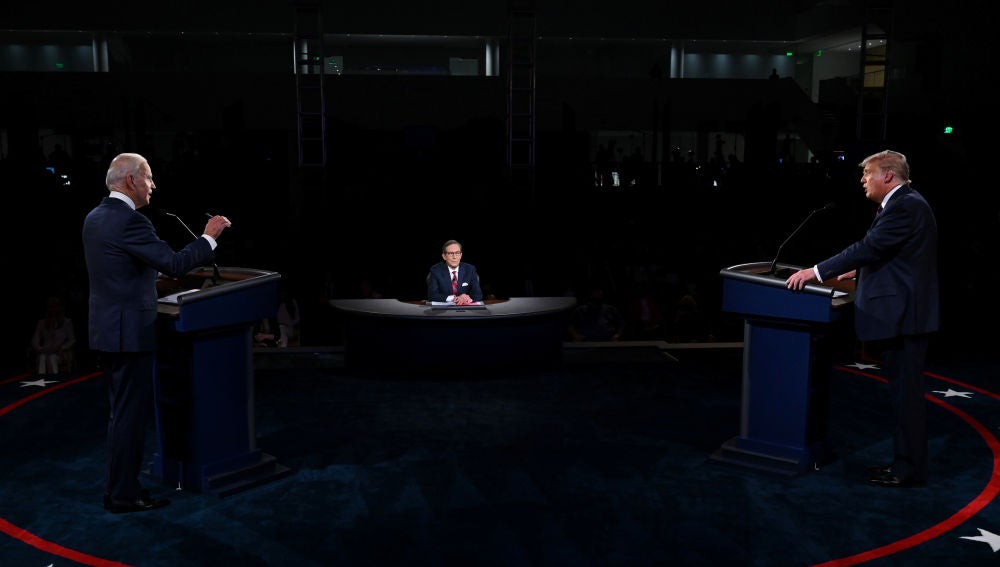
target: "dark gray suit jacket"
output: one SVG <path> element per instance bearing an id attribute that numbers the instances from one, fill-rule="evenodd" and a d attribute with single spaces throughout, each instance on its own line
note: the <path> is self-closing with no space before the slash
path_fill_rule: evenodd
<path id="1" fill-rule="evenodd" d="M 214 255 L 211 245 L 205 238 L 197 238 L 177 253 L 165 242 L 158 237 L 152 224 L 143 214 L 133 210 L 121 200 L 107 197 L 85 217 L 82 233 L 85 257 L 89 278 L 89 344 L 92 349 L 107 352 L 148 352 L 156 349 L 157 292 L 156 280 L 159 273 L 178 278 L 195 268 L 212 262 Z"/>
<path id="2" fill-rule="evenodd" d="M 903 185 L 891 197 L 863 239 L 817 265 L 821 278 L 826 281 L 853 269 L 858 269 L 854 306 L 856 334 L 860 340 L 867 341 L 937 331 L 939 324 L 939 293 L 937 251 L 937 224 L 931 208 L 922 195 L 908 185 Z"/>

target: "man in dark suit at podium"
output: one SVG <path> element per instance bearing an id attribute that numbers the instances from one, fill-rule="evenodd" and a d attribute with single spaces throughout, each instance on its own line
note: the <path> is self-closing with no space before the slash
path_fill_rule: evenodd
<path id="1" fill-rule="evenodd" d="M 869 484 L 888 487 L 923 486 L 928 479 L 928 439 L 926 415 L 924 367 L 929 337 L 939 327 L 939 295 L 937 257 L 937 227 L 934 215 L 927 201 L 909 185 L 909 167 L 904 154 L 887 150 L 866 157 L 860 164 L 863 169 L 861 180 L 867 198 L 879 204 L 877 215 L 866 235 L 859 241 L 813 267 L 798 271 L 786 280 L 788 289 L 799 290 L 810 281 L 857 278 L 854 306 L 856 334 L 872 352 L 879 352 L 889 383 L 895 421 L 893 462 L 869 466 Z"/>
<path id="2" fill-rule="evenodd" d="M 427 282 L 428 292 L 428 300 L 438 302 L 452 302 L 458 305 L 466 305 L 484 300 L 477 271 L 474 265 L 462 262 L 463 247 L 457 240 L 447 240 L 442 247 L 442 262 L 433 265 L 430 269 Z"/>
<path id="3" fill-rule="evenodd" d="M 169 504 L 168 500 L 154 498 L 140 486 L 139 478 L 144 450 L 144 435 L 153 411 L 153 389 L 155 370 L 157 303 L 156 280 L 159 272 L 177 278 L 197 267 L 212 262 L 217 239 L 231 222 L 223 216 L 213 216 L 207 222 L 203 234 L 178 252 L 158 237 L 151 222 L 136 210 L 148 204 L 155 185 L 149 164 L 140 154 L 123 153 L 113 159 L 105 176 L 109 194 L 84 219 L 82 234 L 85 257 L 89 278 L 89 347 L 99 352 L 105 370 L 109 376 L 109 398 L 110 410 L 107 433 L 107 473 L 104 507 L 115 514 L 156 509 Z"/>

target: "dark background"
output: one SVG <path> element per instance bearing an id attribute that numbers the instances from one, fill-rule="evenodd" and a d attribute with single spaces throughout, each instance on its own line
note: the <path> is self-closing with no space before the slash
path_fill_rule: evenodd
<path id="1" fill-rule="evenodd" d="M 694 340 L 741 340 L 740 322 L 719 311 L 718 271 L 731 264 L 768 260 L 809 211 L 833 201 L 838 207 L 815 217 L 782 252 L 782 261 L 811 265 L 861 236 L 875 207 L 863 198 L 857 161 L 884 147 L 904 152 L 911 161 L 913 184 L 934 205 L 940 227 L 943 324 L 939 350 L 991 343 L 997 307 L 989 294 L 997 274 L 998 205 L 991 174 L 994 103 L 986 85 L 993 69 L 985 2 L 959 2 L 946 12 L 894 2 L 785 2 L 754 3 L 538 2 L 537 158 L 533 188 L 513 183 L 506 162 L 506 77 L 447 77 L 428 74 L 346 75 L 326 78 L 328 165 L 320 171 L 297 166 L 295 80 L 272 47 L 295 29 L 295 3 L 177 2 L 155 6 L 77 5 L 54 10 L 38 4 L 0 7 L 0 38 L 7 47 L 42 29 L 58 44 L 67 32 L 83 30 L 110 37 L 111 72 L 10 70 L 0 73 L 0 128 L 6 137 L 0 179 L 4 192 L 7 278 L 10 307 L 3 360 L 26 366 L 26 345 L 48 294 L 65 296 L 82 346 L 86 340 L 86 279 L 79 234 L 83 216 L 107 193 L 102 179 L 112 156 L 126 150 L 147 156 L 158 184 L 148 211 L 163 238 L 180 247 L 191 237 L 157 210 L 177 212 L 197 233 L 207 212 L 226 214 L 235 224 L 220 241 L 218 264 L 277 270 L 303 308 L 303 344 L 336 344 L 338 337 L 326 299 L 357 296 L 365 278 L 387 297 L 421 299 L 427 266 L 438 261 L 441 242 L 457 237 L 497 296 L 582 294 L 596 281 L 625 312 L 638 286 L 648 283 L 668 321 L 686 292 L 696 295 L 710 331 Z M 669 46 L 658 61 L 643 60 L 640 49 L 594 47 L 594 63 L 584 65 L 562 51 L 568 37 L 638 41 L 683 40 L 691 51 L 700 40 L 804 41 L 817 26 L 864 21 L 872 6 L 890 10 L 896 63 L 889 78 L 885 140 L 855 139 L 851 104 L 839 105 L 839 130 L 814 149 L 815 163 L 776 163 L 789 121 L 802 133 L 827 125 L 794 80 L 668 78 Z M 700 132 L 695 165 L 707 165 L 712 156 L 709 132 L 736 131 L 747 140 L 741 168 L 722 177 L 681 165 L 617 191 L 593 187 L 595 137 L 599 131 L 652 129 Z M 326 33 L 496 36 L 502 43 L 507 31 L 508 3 L 352 3 L 319 3 Z M 45 171 L 45 131 L 72 139 L 69 185 Z M 200 36 L 196 43 L 179 40 L 179 30 Z M 942 124 L 953 124 L 956 133 L 942 135 Z"/>

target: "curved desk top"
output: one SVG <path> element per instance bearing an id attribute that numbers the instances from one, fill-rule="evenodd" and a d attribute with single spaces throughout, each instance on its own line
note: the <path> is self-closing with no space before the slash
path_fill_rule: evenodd
<path id="1" fill-rule="evenodd" d="M 423 304 L 405 302 L 397 299 L 341 299 L 331 300 L 330 304 L 335 308 L 351 314 L 378 317 L 420 319 L 476 320 L 483 317 L 498 318 L 510 318 L 557 313 L 571 309 L 577 303 L 574 297 L 513 297 L 509 299 L 472 308 L 463 308 L 459 306 L 451 306 L 444 308 Z"/>

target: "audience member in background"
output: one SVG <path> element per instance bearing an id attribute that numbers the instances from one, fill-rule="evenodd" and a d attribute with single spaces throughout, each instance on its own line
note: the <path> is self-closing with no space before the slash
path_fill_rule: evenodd
<path id="1" fill-rule="evenodd" d="M 37 322 L 32 339 L 32 346 L 36 355 L 38 374 L 58 374 L 62 370 L 68 372 L 72 370 L 72 354 L 75 343 L 75 336 L 72 321 L 65 314 L 62 302 L 59 298 L 54 296 L 47 299 L 45 316 Z"/>
<path id="2" fill-rule="evenodd" d="M 275 318 L 264 318 L 255 326 L 253 338 L 255 347 L 273 348 L 278 346 L 280 337 L 280 327 Z"/>
<path id="3" fill-rule="evenodd" d="M 376 299 L 384 297 L 377 289 L 375 289 L 372 283 L 369 279 L 365 278 L 359 282 L 359 293 L 361 298 Z"/>
<path id="4" fill-rule="evenodd" d="M 278 346 L 282 348 L 289 346 L 290 343 L 294 346 L 300 343 L 300 312 L 298 303 L 296 299 L 292 298 L 286 288 L 282 288 L 279 297 L 279 303 L 276 315 L 276 319 L 279 327 L 279 331 Z"/>
<path id="5" fill-rule="evenodd" d="M 576 307 L 572 314 L 569 332 L 573 341 L 617 341 L 621 340 L 625 327 L 625 321 L 619 309 L 613 305 L 605 302 L 604 291 L 602 287 L 592 287 L 587 302 Z"/>
<path id="6" fill-rule="evenodd" d="M 679 298 L 673 320 L 673 327 L 670 339 L 679 342 L 696 342 L 713 340 L 712 328 L 706 315 L 701 309 L 698 298 L 697 286 L 693 283 L 689 283 L 685 294 Z"/>
<path id="7" fill-rule="evenodd" d="M 628 324 L 632 335 L 636 338 L 642 340 L 663 339 L 663 320 L 658 307 L 658 301 L 653 295 L 648 284 L 643 282 L 635 285 L 634 292 L 628 299 Z"/>
<path id="8" fill-rule="evenodd" d="M 427 277 L 427 300 L 438 302 L 451 302 L 457 305 L 465 305 L 483 301 L 483 293 L 480 286 L 480 279 L 475 266 L 468 263 L 462 262 L 463 252 L 462 246 L 457 240 L 447 240 L 442 247 L 442 262 L 432 265 Z"/>

